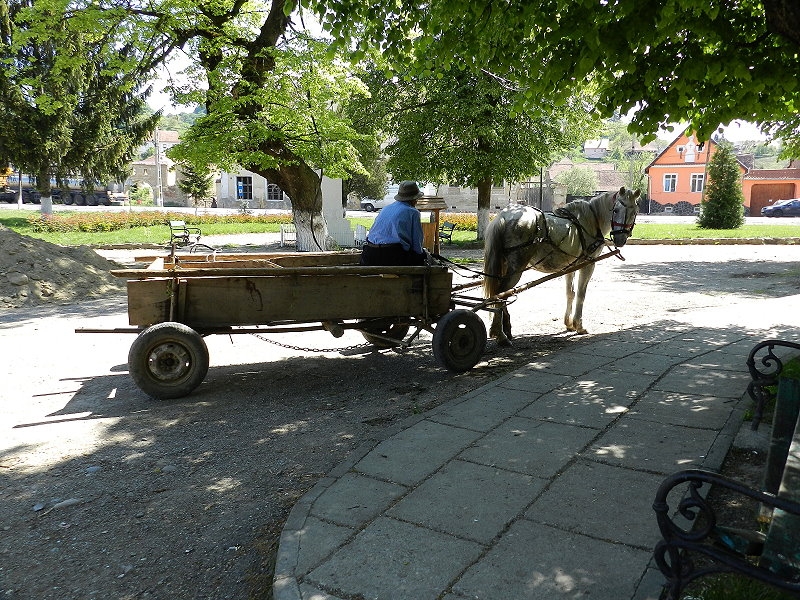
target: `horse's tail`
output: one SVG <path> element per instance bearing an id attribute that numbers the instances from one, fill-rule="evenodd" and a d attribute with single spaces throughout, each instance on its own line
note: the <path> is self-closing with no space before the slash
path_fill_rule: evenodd
<path id="1" fill-rule="evenodd" d="M 486 298 L 493 296 L 502 291 L 500 287 L 501 278 L 505 275 L 506 263 L 504 253 L 503 238 L 506 222 L 503 213 L 499 213 L 494 220 L 490 222 L 485 232 L 484 249 L 484 279 L 483 283 L 484 295 Z"/>

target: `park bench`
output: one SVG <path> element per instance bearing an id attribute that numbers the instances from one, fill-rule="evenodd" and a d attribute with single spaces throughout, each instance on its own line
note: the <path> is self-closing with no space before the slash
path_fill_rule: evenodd
<path id="1" fill-rule="evenodd" d="M 752 378 L 747 390 L 755 405 L 751 428 L 757 430 L 761 421 L 764 409 L 775 397 L 775 390 L 783 369 L 784 364 L 781 357 L 778 353 L 800 351 L 800 344 L 782 340 L 770 339 L 757 344 L 750 352 L 746 363 Z"/>
<path id="2" fill-rule="evenodd" d="M 667 579 L 668 599 L 679 599 L 681 591 L 692 580 L 709 573 L 738 573 L 797 594 L 800 589 L 800 380 L 781 376 L 777 381 L 776 401 L 768 454 L 761 488 L 757 489 L 710 471 L 699 469 L 684 470 L 667 477 L 658 489 L 653 506 L 662 536 L 655 549 L 655 562 Z M 728 489 L 759 504 L 752 530 L 720 524 L 706 497 L 711 486 Z M 675 500 L 676 510 L 670 511 L 669 500 Z M 781 343 L 776 340 L 769 340 L 773 347 Z"/>
<path id="3" fill-rule="evenodd" d="M 284 247 L 290 240 L 296 242 L 296 228 L 294 224 L 280 224 L 280 247 Z"/>
<path id="4" fill-rule="evenodd" d="M 456 226 L 453 222 L 446 221 L 441 224 L 439 235 L 440 239 L 449 241 L 447 242 L 452 244 L 452 235 L 454 230 Z"/>
<path id="5" fill-rule="evenodd" d="M 189 247 L 189 251 L 192 252 L 197 248 L 202 247 L 212 251 L 216 251 L 216 249 L 199 241 L 202 234 L 200 228 L 186 225 L 185 221 L 179 220 L 169 220 L 170 234 L 170 245 L 173 250 L 177 247 Z"/>
<path id="6" fill-rule="evenodd" d="M 170 245 L 181 246 L 185 246 L 198 243 L 201 236 L 201 230 L 196 227 L 191 227 L 186 225 L 185 221 L 179 220 L 169 220 L 170 234 Z"/>

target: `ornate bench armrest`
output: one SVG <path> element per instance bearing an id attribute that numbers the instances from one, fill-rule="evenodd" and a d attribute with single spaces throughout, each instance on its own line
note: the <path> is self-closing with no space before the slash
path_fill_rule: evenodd
<path id="1" fill-rule="evenodd" d="M 769 388 L 776 385 L 784 366 L 783 361 L 774 352 L 776 347 L 790 348 L 800 351 L 800 343 L 771 339 L 758 343 L 750 352 L 747 360 L 747 364 L 751 377 L 751 381 L 748 386 L 747 392 L 755 404 L 755 409 L 751 427 L 753 430 L 757 430 L 763 415 L 764 407 L 776 395 Z"/>
<path id="2" fill-rule="evenodd" d="M 800 590 L 800 583 L 792 583 L 766 569 L 755 564 L 745 556 L 721 544 L 715 543 L 717 539 L 717 518 L 702 489 L 705 484 L 712 485 L 728 489 L 757 501 L 768 507 L 778 508 L 792 514 L 800 515 L 800 503 L 747 487 L 742 483 L 709 471 L 698 469 L 691 469 L 678 472 L 666 478 L 657 491 L 653 506 L 663 539 L 656 546 L 654 557 L 657 565 L 667 579 L 671 598 L 678 598 L 682 589 L 695 578 L 711 573 L 728 572 L 741 573 L 785 589 Z M 681 484 L 688 484 L 687 493 L 681 495 L 675 510 L 670 510 L 667 497 Z M 690 551 L 712 559 L 712 564 L 696 569 Z"/>

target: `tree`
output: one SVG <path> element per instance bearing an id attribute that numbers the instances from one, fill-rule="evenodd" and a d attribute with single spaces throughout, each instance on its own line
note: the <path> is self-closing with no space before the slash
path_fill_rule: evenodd
<path id="1" fill-rule="evenodd" d="M 299 250 L 315 250 L 328 248 L 327 229 L 322 213 L 321 176 L 343 177 L 363 171 L 355 145 L 364 138 L 353 129 L 343 107 L 351 96 L 367 93 L 365 88 L 344 63 L 329 56 L 327 43 L 305 35 L 279 41 L 288 24 L 282 1 L 276 0 L 268 17 L 251 39 L 240 38 L 241 29 L 232 28 L 243 16 L 234 11 L 221 17 L 227 28 L 220 30 L 215 22 L 200 30 L 199 53 L 201 65 L 209 85 L 208 90 L 194 89 L 191 98 L 202 95 L 208 113 L 198 118 L 179 144 L 171 149 L 170 156 L 179 161 L 197 164 L 206 161 L 228 170 L 239 166 L 263 176 L 280 187 L 291 200 Z"/>
<path id="2" fill-rule="evenodd" d="M 597 124 L 584 94 L 559 107 L 541 99 L 536 105 L 520 106 L 515 90 L 487 74 L 458 70 L 433 74 L 406 74 L 388 78 L 374 69 L 368 78 L 371 94 L 364 108 L 374 121 L 382 123 L 383 131 L 392 136 L 385 150 L 389 157 L 387 168 L 395 181 L 412 180 L 477 188 L 478 239 L 482 239 L 484 230 L 488 223 L 492 185 L 525 180 L 551 162 L 553 154 L 561 152 L 593 133 Z"/>
<path id="3" fill-rule="evenodd" d="M 566 186 L 568 195 L 583 196 L 594 195 L 597 190 L 598 184 L 597 174 L 592 169 L 585 167 L 573 167 L 561 173 L 556 177 L 556 181 Z"/>
<path id="4" fill-rule="evenodd" d="M 34 3 L 29 0 L 0 1 L 0 117 L 5 126 L 0 129 L 0 164 L 13 163 L 17 169 L 34 175 L 42 198 L 42 213 L 51 212 L 51 177 L 60 184 L 69 177 L 81 176 L 86 189 L 91 191 L 97 183 L 124 179 L 136 149 L 154 127 L 158 115 L 142 117 L 147 91 L 140 91 L 141 73 L 136 66 L 140 57 L 132 46 L 123 44 L 93 23 L 85 23 L 67 17 L 67 11 L 47 2 Z"/>
<path id="5" fill-rule="evenodd" d="M 800 4 L 793 0 L 684 0 L 680 2 L 657 0 L 617 0 L 613 3 L 595 2 L 510 0 L 501 6 L 489 0 L 478 0 L 467 5 L 458 0 L 407 1 L 400 3 L 360 3 L 347 0 L 311 0 L 322 22 L 340 44 L 380 44 L 386 57 L 395 64 L 407 64 L 415 58 L 420 72 L 458 67 L 488 71 L 519 84 L 530 98 L 548 98 L 557 102 L 568 98 L 589 79 L 598 84 L 598 105 L 605 115 L 634 113 L 630 131 L 651 136 L 670 123 L 688 121 L 701 139 L 707 139 L 719 126 L 740 118 L 753 121 L 800 141 Z"/>
<path id="6" fill-rule="evenodd" d="M 190 163 L 180 164 L 180 176 L 177 181 L 177 185 L 187 196 L 191 198 L 196 207 L 203 203 L 213 195 L 214 171 L 207 165 L 203 165 L 197 166 Z"/>
<path id="7" fill-rule="evenodd" d="M 739 166 L 730 146 L 726 144 L 720 144 L 711 158 L 707 168 L 708 181 L 705 187 L 698 224 L 701 228 L 718 229 L 734 229 L 740 227 L 744 224 L 744 198 L 742 190 Z"/>

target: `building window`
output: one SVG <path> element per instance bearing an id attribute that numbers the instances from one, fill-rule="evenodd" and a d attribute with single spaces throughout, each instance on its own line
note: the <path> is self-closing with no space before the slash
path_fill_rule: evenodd
<path id="1" fill-rule="evenodd" d="M 676 190 L 677 178 L 677 174 L 665 174 L 663 180 L 664 192 L 675 192 Z"/>
<path id="2" fill-rule="evenodd" d="M 703 191 L 704 181 L 704 174 L 692 174 L 691 179 L 691 192 L 699 193 Z"/>
<path id="3" fill-rule="evenodd" d="M 236 177 L 237 195 L 237 200 L 253 200 L 252 190 L 253 191 L 252 181 L 252 177 Z"/>
<path id="4" fill-rule="evenodd" d="M 280 187 L 276 184 L 268 183 L 266 192 L 267 194 L 267 201 L 272 202 L 279 202 L 283 201 L 283 193 Z"/>

